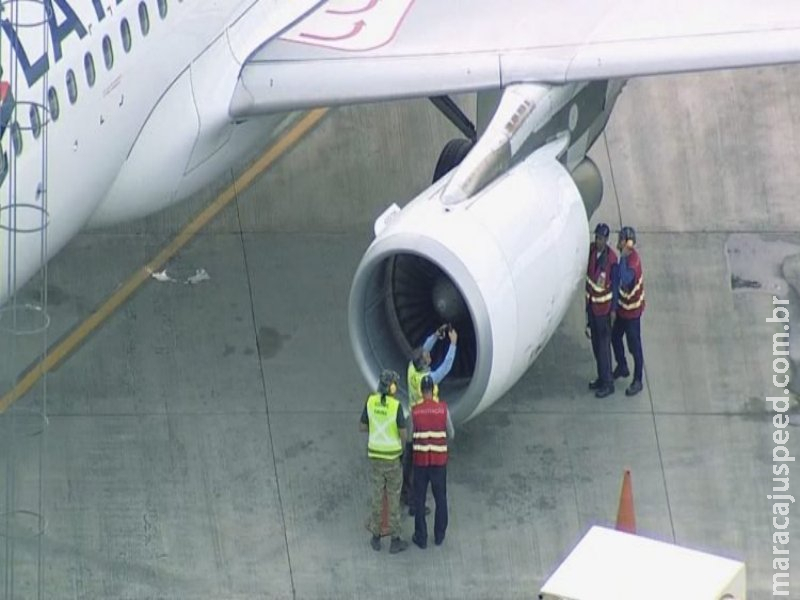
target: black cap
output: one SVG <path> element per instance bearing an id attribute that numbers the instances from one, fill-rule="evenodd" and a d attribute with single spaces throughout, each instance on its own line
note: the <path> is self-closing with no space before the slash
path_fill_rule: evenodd
<path id="1" fill-rule="evenodd" d="M 434 389 L 434 381 L 430 375 L 425 375 L 422 379 L 420 383 L 420 388 L 423 393 L 428 392 L 432 392 Z"/>
<path id="2" fill-rule="evenodd" d="M 636 243 L 636 233 L 633 227 L 629 226 L 623 226 L 620 231 L 619 234 L 621 240 L 625 241 L 629 240 Z"/>
<path id="3" fill-rule="evenodd" d="M 610 229 L 608 225 L 604 223 L 598 223 L 595 229 L 595 234 L 603 237 L 608 238 L 610 234 Z"/>

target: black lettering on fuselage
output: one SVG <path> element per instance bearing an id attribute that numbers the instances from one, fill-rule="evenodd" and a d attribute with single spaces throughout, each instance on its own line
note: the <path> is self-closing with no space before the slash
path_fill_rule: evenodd
<path id="1" fill-rule="evenodd" d="M 105 12 L 102 6 L 101 0 L 92 0 L 96 15 L 97 15 L 98 21 L 102 21 L 105 17 Z"/>
<path id="2" fill-rule="evenodd" d="M 23 46 L 18 36 L 11 23 L 5 18 L 0 21 L 0 27 L 8 38 L 12 48 L 17 57 L 18 62 L 25 76 L 29 88 L 49 70 L 49 60 L 47 54 L 40 56 L 32 65 Z"/>
<path id="3" fill-rule="evenodd" d="M 42 0 L 47 17 L 47 26 L 50 34 L 53 56 L 53 63 L 60 61 L 63 55 L 62 44 L 69 36 L 75 34 L 82 40 L 87 34 L 87 29 L 67 0 Z M 19 34 L 12 23 L 7 19 L 0 19 L 0 30 L 8 39 L 29 87 L 39 81 L 49 69 L 51 63 L 48 54 L 43 54 L 32 60 L 24 47 Z M 92 0 L 98 20 L 102 21 L 106 15 L 100 0 Z M 54 6 L 58 8 L 63 18 L 59 21 Z M 19 24 L 20 30 L 24 25 Z"/>
<path id="4" fill-rule="evenodd" d="M 86 29 L 74 11 L 65 0 L 43 0 L 45 5 L 48 10 L 48 20 L 53 48 L 54 57 L 56 63 L 62 58 L 62 51 L 61 47 L 62 41 L 74 31 L 76 32 L 81 39 L 87 34 Z M 61 10 L 65 17 L 64 21 L 60 24 L 56 22 L 56 17 L 52 5 L 54 1 Z"/>

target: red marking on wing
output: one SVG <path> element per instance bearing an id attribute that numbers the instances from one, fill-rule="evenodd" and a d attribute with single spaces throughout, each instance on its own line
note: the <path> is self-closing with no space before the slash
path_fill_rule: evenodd
<path id="1" fill-rule="evenodd" d="M 325 36 L 303 32 L 298 35 L 301 37 L 323 41 L 336 41 L 350 38 L 356 35 L 365 27 L 366 24 L 362 19 L 354 24 L 350 32 L 337 36 Z"/>
<path id="2" fill-rule="evenodd" d="M 360 8 L 353 10 L 326 10 L 326 13 L 343 15 L 350 14 L 356 14 L 369 11 L 376 6 L 379 0 L 369 0 L 367 4 Z"/>

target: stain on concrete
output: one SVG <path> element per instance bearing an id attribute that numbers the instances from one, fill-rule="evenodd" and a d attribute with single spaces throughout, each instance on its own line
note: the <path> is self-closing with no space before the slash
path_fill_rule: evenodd
<path id="1" fill-rule="evenodd" d="M 246 356 L 251 356 L 255 354 L 255 350 L 252 348 L 248 347 L 243 350 L 243 354 Z"/>
<path id="2" fill-rule="evenodd" d="M 786 292 L 787 284 L 781 270 L 781 263 L 786 257 L 800 253 L 800 245 L 771 236 L 757 234 L 735 233 L 730 235 L 726 241 L 725 248 L 732 290 L 737 292 L 772 293 L 781 296 Z"/>
<path id="3" fill-rule="evenodd" d="M 731 275 L 731 288 L 734 290 L 744 288 L 748 288 L 757 289 L 762 287 L 759 281 L 743 279 L 735 275 Z"/>
<path id="4" fill-rule="evenodd" d="M 49 285 L 47 292 L 48 297 L 47 300 L 49 305 L 58 306 L 62 305 L 70 299 L 70 295 L 58 286 L 54 285 Z"/>
<path id="5" fill-rule="evenodd" d="M 788 240 L 775 236 L 756 234 L 735 233 L 728 237 L 725 248 L 731 280 L 731 290 L 736 293 L 757 293 L 773 295 L 782 300 L 788 300 L 788 307 L 800 306 L 800 245 L 792 238 Z M 790 368 L 788 389 L 795 394 L 800 393 L 800 311 L 789 308 L 789 322 L 785 328 L 789 335 L 789 356 Z M 756 406 L 751 402 L 746 402 L 745 408 L 748 412 Z"/>
<path id="6" fill-rule="evenodd" d="M 305 453 L 314 446 L 314 442 L 311 440 L 301 440 L 292 444 L 285 449 L 284 455 L 286 459 L 292 459 L 298 457 L 301 453 Z"/>
<path id="7" fill-rule="evenodd" d="M 366 499 L 369 494 L 369 486 L 358 485 L 344 477 L 340 477 L 322 482 L 321 488 L 323 492 L 317 503 L 317 508 L 314 514 L 315 520 L 320 523 L 329 522 L 341 516 L 341 512 L 353 503 L 356 493 Z M 332 465 L 325 472 L 332 474 L 336 472 L 336 467 Z"/>
<path id="8" fill-rule="evenodd" d="M 41 305 L 43 300 L 41 292 L 41 282 L 36 282 L 28 286 L 19 294 L 18 299 L 21 304 L 26 304 Z M 47 302 L 48 306 L 59 306 L 69 301 L 71 296 L 61 288 L 55 285 L 48 285 L 47 290 Z"/>
<path id="9" fill-rule="evenodd" d="M 291 336 L 286 334 L 282 334 L 277 330 L 271 327 L 263 326 L 259 328 L 258 337 L 258 346 L 259 356 L 263 359 L 269 359 L 273 358 L 279 354 L 285 342 L 289 340 Z"/>
<path id="10" fill-rule="evenodd" d="M 236 350 L 235 346 L 230 345 L 226 343 L 223 352 L 223 357 L 227 357 L 232 355 L 234 354 Z"/>

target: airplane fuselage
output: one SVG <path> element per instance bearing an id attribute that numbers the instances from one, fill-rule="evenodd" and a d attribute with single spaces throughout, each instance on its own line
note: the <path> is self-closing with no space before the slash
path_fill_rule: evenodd
<path id="1" fill-rule="evenodd" d="M 45 0 L 51 18 L 44 19 L 44 9 L 35 3 L 14 2 L 0 23 L 2 67 L 15 107 L 0 143 L 7 165 L 0 189 L 0 303 L 83 228 L 133 219 L 160 210 L 218 179 L 232 161 L 266 142 L 270 131 L 284 116 L 267 117 L 239 125 L 232 123 L 227 108 L 240 65 L 256 49 L 316 3 L 312 1 L 263 0 L 230 4 L 209 0 L 129 0 L 103 5 L 98 1 L 71 4 L 64 0 Z M 46 215 L 47 253 L 42 257 L 40 232 Z"/>

